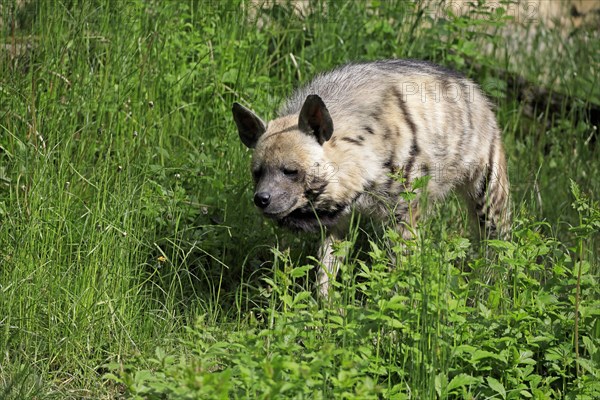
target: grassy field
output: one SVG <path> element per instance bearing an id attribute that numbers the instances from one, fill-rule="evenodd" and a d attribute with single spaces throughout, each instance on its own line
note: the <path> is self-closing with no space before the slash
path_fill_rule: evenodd
<path id="1" fill-rule="evenodd" d="M 0 14 L 0 399 L 256 399 L 379 399 L 600 399 L 600 205 L 600 153 L 597 128 L 584 115 L 588 104 L 600 104 L 600 32 L 588 26 L 547 28 L 537 14 L 479 10 L 474 14 L 450 15 L 444 7 L 403 1 L 312 2 L 301 12 L 284 3 L 260 9 L 247 2 L 173 1 L 1 1 Z M 230 112 L 231 102 L 238 101 L 269 119 L 285 96 L 316 73 L 348 61 L 395 58 L 426 59 L 459 70 L 481 84 L 495 104 L 509 159 L 515 221 L 512 240 L 473 245 L 464 206 L 454 199 L 435 206 L 416 241 L 404 243 L 388 229 L 357 224 L 340 250 L 350 255 L 337 280 L 331 305 L 315 300 L 310 285 L 316 268 L 314 236 L 294 236 L 263 220 L 253 207 L 249 163 L 251 154 L 239 141 Z M 567 96 L 556 110 L 533 108 L 526 98 L 516 98 L 498 71 L 516 72 L 533 84 Z"/>

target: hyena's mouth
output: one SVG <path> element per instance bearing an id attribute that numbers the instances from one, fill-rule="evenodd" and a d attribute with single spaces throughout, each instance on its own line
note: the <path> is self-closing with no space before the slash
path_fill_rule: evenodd
<path id="1" fill-rule="evenodd" d="M 263 210 L 263 215 L 269 218 L 280 220 L 280 219 L 284 218 L 295 211 L 297 208 L 297 203 L 299 202 L 295 201 L 293 205 L 286 210 L 278 212 L 270 212 L 266 210 Z"/>
<path id="2" fill-rule="evenodd" d="M 328 228 L 337 224 L 339 218 L 346 214 L 350 208 L 347 205 L 341 204 L 333 207 L 327 210 L 317 210 L 310 207 L 301 207 L 297 208 L 282 218 L 277 219 L 281 225 L 293 230 L 299 231 L 314 232 L 320 230 L 322 226 Z"/>
<path id="3" fill-rule="evenodd" d="M 263 211 L 263 215 L 266 217 L 274 219 L 280 219 L 285 217 L 294 211 L 291 209 L 286 211 L 274 213 Z"/>

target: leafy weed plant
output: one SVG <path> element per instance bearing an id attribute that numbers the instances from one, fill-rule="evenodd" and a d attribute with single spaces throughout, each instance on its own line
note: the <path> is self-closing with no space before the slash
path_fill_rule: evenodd
<path id="1" fill-rule="evenodd" d="M 600 97 L 594 66 L 599 64 L 600 49 L 595 30 L 575 29 L 568 37 L 533 20 L 527 28 L 530 45 L 545 44 L 537 53 L 515 45 L 503 32 L 514 25 L 501 6 L 492 12 L 482 4 L 467 14 L 452 14 L 438 2 L 374 1 L 367 2 L 311 1 L 302 9 L 291 3 L 134 0 L 125 2 L 97 1 L 5 1 L 0 4 L 0 395 L 1 399 L 194 398 L 566 398 L 591 399 L 599 397 L 600 337 L 598 278 L 598 163 L 597 130 L 581 111 Z M 328 304 L 315 300 L 311 284 L 318 262 L 313 258 L 315 238 L 281 231 L 254 213 L 248 169 L 250 154 L 240 146 L 228 109 L 237 100 L 270 117 L 289 91 L 318 72 L 349 61 L 394 57 L 428 59 L 460 70 L 482 84 L 496 105 L 507 148 L 516 217 L 512 241 L 474 244 L 462 234 L 469 222 L 456 201 L 437 206 L 415 240 L 407 243 L 387 228 L 363 231 L 360 224 L 337 251 L 348 255 Z M 575 96 L 578 106 L 558 113 L 530 109 L 526 101 L 510 97 L 496 68 L 515 68 L 529 80 Z"/>

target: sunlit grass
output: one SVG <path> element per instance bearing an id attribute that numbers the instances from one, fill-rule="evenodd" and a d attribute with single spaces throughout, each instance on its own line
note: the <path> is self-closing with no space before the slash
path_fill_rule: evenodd
<path id="1" fill-rule="evenodd" d="M 250 153 L 240 144 L 229 113 L 232 101 L 239 101 L 271 118 L 285 95 L 318 72 L 348 61 L 396 57 L 424 58 L 463 70 L 483 85 L 495 76 L 484 68 L 479 73 L 459 61 L 472 59 L 484 66 L 510 67 L 493 52 L 473 52 L 473 43 L 495 40 L 498 48 L 514 48 L 502 36 L 486 37 L 485 30 L 466 19 L 451 25 L 429 20 L 411 3 L 318 2 L 302 16 L 285 4 L 252 11 L 252 4 L 233 2 L 89 2 L 10 2 L 0 9 L 0 242 L 0 398 L 112 398 L 125 394 L 205 397 L 386 398 L 518 398 L 526 393 L 543 398 L 597 393 L 599 361 L 597 205 L 591 204 L 600 190 L 597 131 L 575 112 L 552 115 L 541 111 L 532 119 L 526 105 L 509 98 L 494 98 L 509 157 L 516 220 L 514 239 L 507 244 L 491 243 L 495 256 L 470 243 L 465 212 L 456 200 L 437 207 L 425 224 L 411 252 L 399 251 L 399 239 L 384 229 L 359 228 L 346 244 L 352 253 L 336 284 L 333 304 L 321 304 L 312 294 L 316 237 L 290 235 L 260 218 L 251 204 Z M 568 57 L 517 49 L 526 78 L 537 78 L 586 102 L 600 97 L 592 65 L 598 64 L 599 44 L 580 33 L 569 38 Z M 589 208 L 573 208 L 572 178 L 591 199 Z M 577 354 L 574 339 L 576 306 L 579 311 Z M 556 32 L 535 40 L 562 40 Z M 396 267 L 390 271 L 390 254 L 396 253 Z"/>

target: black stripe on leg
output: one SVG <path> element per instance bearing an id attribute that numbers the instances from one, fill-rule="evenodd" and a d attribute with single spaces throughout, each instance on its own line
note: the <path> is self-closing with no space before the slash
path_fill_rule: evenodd
<path id="1" fill-rule="evenodd" d="M 486 166 L 487 171 L 483 178 L 480 182 L 479 189 L 476 196 L 477 199 L 484 198 L 488 190 L 488 188 L 492 181 L 493 175 L 492 177 L 493 171 L 493 157 L 495 149 L 495 144 L 493 141 L 490 147 L 490 152 L 488 158 L 488 163 Z"/>
<path id="2" fill-rule="evenodd" d="M 411 172 L 413 168 L 416 158 L 419 153 L 419 149 L 415 141 L 413 139 L 413 143 L 409 151 L 409 158 L 404 168 L 404 177 L 407 182 L 409 181 Z"/>

